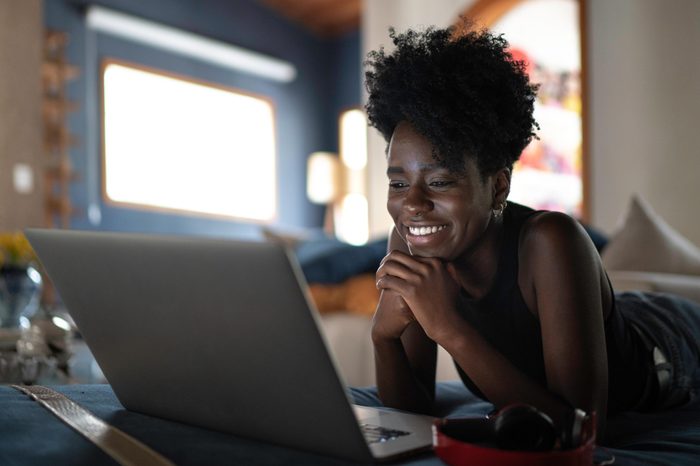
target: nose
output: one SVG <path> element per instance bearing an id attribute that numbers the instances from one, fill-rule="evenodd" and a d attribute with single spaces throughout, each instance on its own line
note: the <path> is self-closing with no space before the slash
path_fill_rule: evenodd
<path id="1" fill-rule="evenodd" d="M 434 204 L 421 185 L 415 186 L 415 185 L 410 187 L 404 199 L 403 207 L 406 212 L 413 216 L 419 216 L 434 209 Z"/>

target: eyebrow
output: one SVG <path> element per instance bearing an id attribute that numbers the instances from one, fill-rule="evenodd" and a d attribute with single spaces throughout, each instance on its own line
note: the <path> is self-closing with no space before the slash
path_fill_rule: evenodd
<path id="1" fill-rule="evenodd" d="M 431 163 L 429 164 L 422 164 L 418 167 L 421 172 L 445 168 L 440 165 L 436 163 Z M 387 169 L 387 175 L 394 174 L 400 174 L 405 172 L 404 167 L 396 166 L 389 166 Z"/>

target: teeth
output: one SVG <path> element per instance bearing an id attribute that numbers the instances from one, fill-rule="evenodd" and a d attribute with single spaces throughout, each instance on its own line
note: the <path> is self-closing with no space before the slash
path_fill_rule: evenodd
<path id="1" fill-rule="evenodd" d="M 417 236 L 423 236 L 435 233 L 447 227 L 444 225 L 439 226 L 421 227 L 408 227 L 410 234 Z"/>

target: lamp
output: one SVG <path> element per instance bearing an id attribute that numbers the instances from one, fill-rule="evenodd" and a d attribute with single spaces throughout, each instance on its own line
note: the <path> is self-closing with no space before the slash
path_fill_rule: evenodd
<path id="1" fill-rule="evenodd" d="M 314 152 L 309 156 L 307 164 L 307 195 L 312 202 L 327 205 L 324 223 L 325 231 L 348 243 L 358 245 L 366 243 L 369 235 L 368 220 L 368 206 L 366 193 L 367 137 L 367 121 L 364 112 L 359 109 L 349 109 L 341 114 L 339 122 L 340 130 L 340 158 L 336 153 L 324 152 Z"/>
<path id="2" fill-rule="evenodd" d="M 368 216 L 368 204 L 366 195 L 367 135 L 367 119 L 365 113 L 360 108 L 353 108 L 342 112 L 339 119 L 340 150 L 342 165 L 342 173 L 344 182 L 342 196 L 338 203 L 335 219 L 336 235 L 340 239 L 349 243 L 358 245 L 366 243 L 369 235 Z"/>
<path id="3" fill-rule="evenodd" d="M 342 169 L 340 161 L 336 154 L 329 152 L 314 152 L 309 157 L 307 163 L 307 195 L 312 202 L 326 205 L 326 212 L 324 220 L 324 228 L 328 234 L 334 234 L 334 207 L 336 203 L 340 198 L 343 190 L 341 173 Z"/>

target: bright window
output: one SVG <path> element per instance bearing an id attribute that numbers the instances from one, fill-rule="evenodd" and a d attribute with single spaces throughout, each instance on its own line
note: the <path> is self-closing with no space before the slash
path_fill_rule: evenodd
<path id="1" fill-rule="evenodd" d="M 267 100 L 222 87 L 209 85 L 109 61 L 103 69 L 104 139 L 104 189 L 108 200 L 140 207 L 170 209 L 267 222 L 275 218 L 277 205 L 275 140 L 273 107 Z"/>

